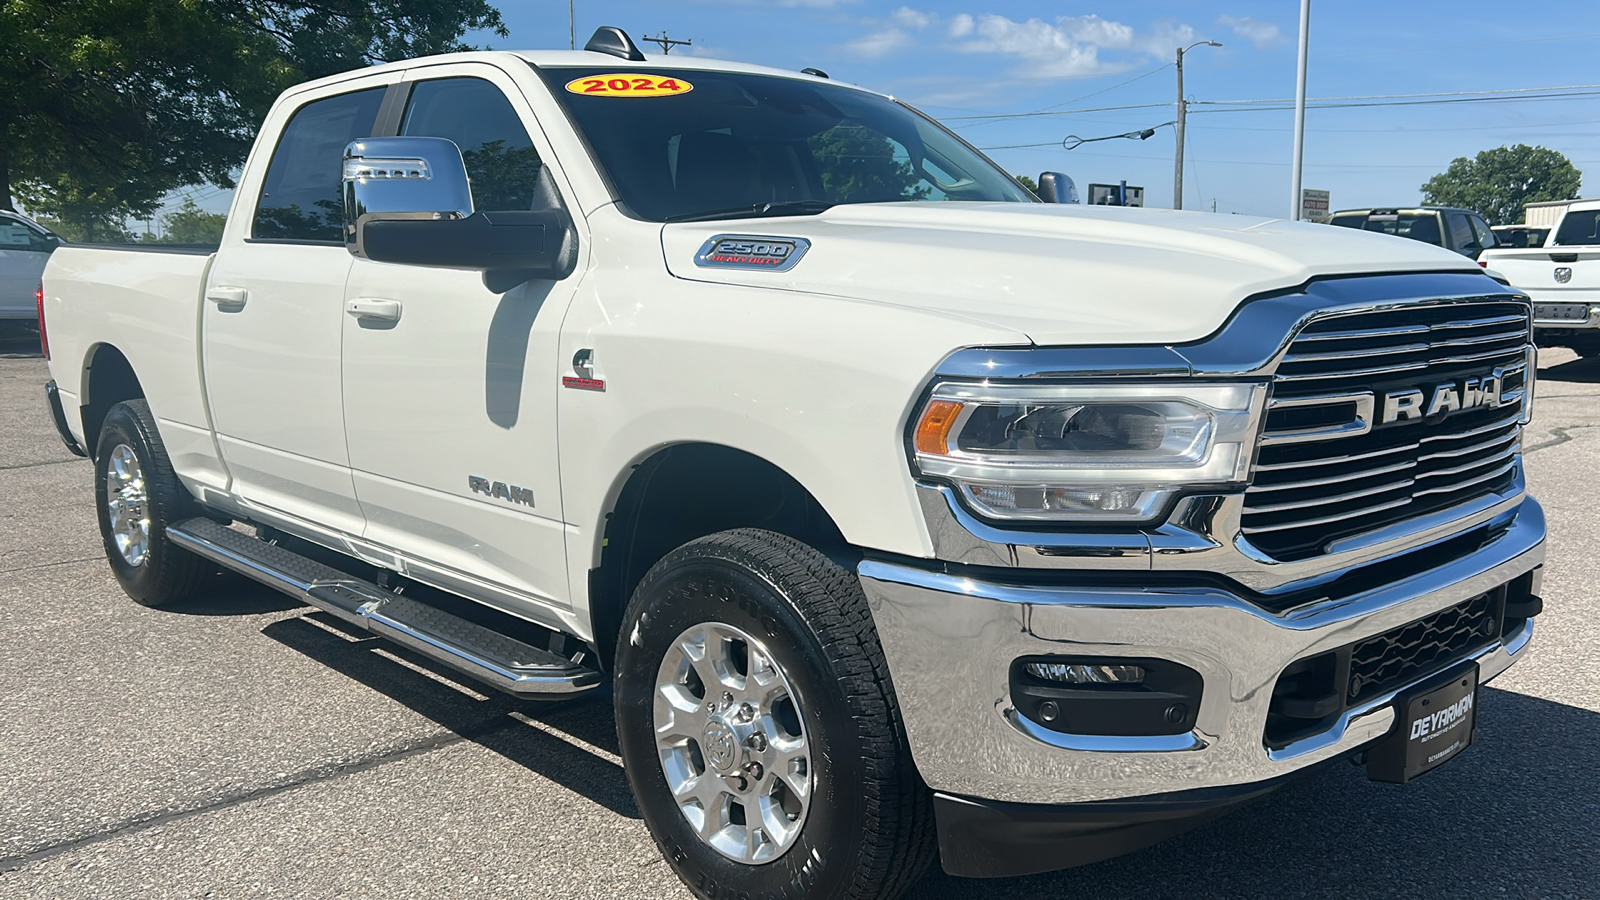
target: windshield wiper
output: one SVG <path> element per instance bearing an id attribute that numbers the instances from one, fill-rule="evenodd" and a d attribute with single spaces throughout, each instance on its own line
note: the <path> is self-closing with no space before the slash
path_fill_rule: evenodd
<path id="1" fill-rule="evenodd" d="M 667 217 L 664 221 L 668 223 L 701 221 L 719 219 L 754 218 L 790 215 L 818 214 L 832 207 L 834 203 L 818 200 L 796 200 L 798 201 L 772 202 Z"/>

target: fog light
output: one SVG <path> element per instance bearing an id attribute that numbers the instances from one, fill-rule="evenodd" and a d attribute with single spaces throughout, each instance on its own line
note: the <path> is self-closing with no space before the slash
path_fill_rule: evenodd
<path id="1" fill-rule="evenodd" d="M 1030 675 L 1039 679 L 1067 684 L 1141 684 L 1145 677 L 1145 668 L 1133 665 L 1101 665 L 1034 662 L 1026 664 L 1025 671 Z"/>

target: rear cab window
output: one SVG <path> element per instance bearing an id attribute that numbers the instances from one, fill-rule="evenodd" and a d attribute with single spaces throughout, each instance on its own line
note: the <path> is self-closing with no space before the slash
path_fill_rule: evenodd
<path id="1" fill-rule="evenodd" d="M 297 109 L 284 128 L 269 163 L 252 223 L 252 240 L 328 243 L 343 243 L 343 213 L 341 190 L 343 148 L 352 141 L 370 136 L 387 87 L 376 87 L 312 101 Z"/>
<path id="2" fill-rule="evenodd" d="M 1562 220 L 1551 243 L 1552 246 L 1587 246 L 1600 245 L 1600 209 L 1593 210 L 1569 211 Z"/>
<path id="3" fill-rule="evenodd" d="M 54 250 L 58 244 L 57 240 L 47 232 L 30 224 L 22 219 L 0 214 L 0 251 L 44 252 L 48 253 Z"/>
<path id="4" fill-rule="evenodd" d="M 1404 237 L 1439 246 L 1445 245 L 1438 215 L 1431 212 L 1416 212 L 1414 213 L 1375 213 L 1367 217 L 1364 230 Z"/>

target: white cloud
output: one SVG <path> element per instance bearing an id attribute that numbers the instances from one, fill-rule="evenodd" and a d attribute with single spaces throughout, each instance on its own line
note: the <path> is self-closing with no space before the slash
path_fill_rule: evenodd
<path id="1" fill-rule="evenodd" d="M 1249 40 L 1258 47 L 1268 46 L 1280 42 L 1284 36 L 1276 24 L 1249 17 L 1236 17 L 1224 15 L 1217 18 L 1218 24 L 1232 29 L 1236 34 Z"/>
<path id="2" fill-rule="evenodd" d="M 855 55 L 868 58 L 879 58 L 909 46 L 915 41 L 900 28 L 889 28 L 874 32 L 849 42 L 843 46 L 846 51 Z"/>
<path id="3" fill-rule="evenodd" d="M 935 19 L 933 15 L 906 7 L 900 7 L 891 14 L 891 20 L 902 26 L 919 29 L 927 28 L 934 23 Z"/>
<path id="4" fill-rule="evenodd" d="M 957 50 L 970 53 L 989 53 L 1012 57 L 1020 61 L 1015 74 L 1031 78 L 1067 78 L 1097 75 L 1127 69 L 1132 63 L 1126 60 L 1102 60 L 1102 50 L 1164 58 L 1178 45 L 1193 40 L 1194 30 L 1188 25 L 1165 23 L 1144 31 L 1094 15 L 1057 17 L 1054 23 L 1035 18 L 1020 22 L 992 14 L 975 17 L 964 15 L 953 18 L 949 32 Z"/>
<path id="5" fill-rule="evenodd" d="M 973 54 L 991 54 L 1010 58 L 1016 63 L 1011 73 L 1021 78 L 1048 79 L 1082 77 L 1122 71 L 1142 62 L 1142 57 L 1169 59 L 1177 46 L 1193 42 L 1196 30 L 1185 24 L 1164 22 L 1142 29 L 1095 15 L 1057 17 L 1052 21 L 1034 18 L 1018 22 L 1000 15 L 959 13 L 948 18 L 904 6 L 895 9 L 887 19 L 866 19 L 860 23 L 874 30 L 842 46 L 846 53 L 876 59 L 917 45 L 920 33 L 937 27 L 945 39 L 944 49 Z"/>

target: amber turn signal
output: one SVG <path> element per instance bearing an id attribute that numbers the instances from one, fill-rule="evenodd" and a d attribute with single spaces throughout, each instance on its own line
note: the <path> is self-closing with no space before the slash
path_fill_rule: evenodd
<path id="1" fill-rule="evenodd" d="M 936 399 L 929 402 L 924 410 L 915 432 L 914 445 L 918 453 L 933 455 L 948 455 L 949 451 L 948 443 L 949 435 L 955 424 L 963 407 L 962 402 L 942 399 Z"/>

